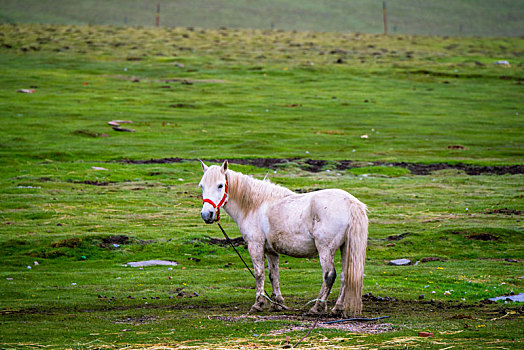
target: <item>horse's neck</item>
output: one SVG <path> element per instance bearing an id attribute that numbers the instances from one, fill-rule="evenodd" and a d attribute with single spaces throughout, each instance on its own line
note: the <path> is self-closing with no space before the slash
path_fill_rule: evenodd
<path id="1" fill-rule="evenodd" d="M 286 188 L 266 182 L 260 180 L 256 180 L 249 176 L 232 171 L 228 171 L 229 193 L 228 203 L 225 207 L 226 211 L 238 224 L 251 213 L 256 211 L 264 204 L 278 199 L 293 193 L 293 192 Z"/>

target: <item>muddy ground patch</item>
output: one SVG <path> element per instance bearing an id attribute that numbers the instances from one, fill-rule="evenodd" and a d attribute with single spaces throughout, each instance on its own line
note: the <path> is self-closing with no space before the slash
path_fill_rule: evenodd
<path id="1" fill-rule="evenodd" d="M 438 163 L 426 164 L 420 163 L 398 162 L 358 162 L 351 160 L 341 160 L 334 162 L 336 169 L 341 171 L 366 166 L 388 166 L 406 168 L 414 175 L 428 175 L 435 171 L 450 169 L 462 171 L 469 175 L 494 174 L 494 175 L 515 174 L 524 174 L 524 165 L 504 165 L 488 166 L 457 163 L 458 164 Z M 262 168 L 277 169 L 281 166 L 291 163 L 295 163 L 303 170 L 315 173 L 322 171 L 329 163 L 324 160 L 293 158 L 244 158 L 242 159 L 227 159 L 231 164 L 249 165 Z M 135 160 L 125 159 L 118 162 L 132 164 L 162 164 L 179 163 L 189 161 L 197 161 L 197 159 L 189 159 L 174 157 L 172 158 L 166 158 L 143 160 Z M 225 159 L 206 159 L 203 161 L 214 163 L 221 163 Z"/>

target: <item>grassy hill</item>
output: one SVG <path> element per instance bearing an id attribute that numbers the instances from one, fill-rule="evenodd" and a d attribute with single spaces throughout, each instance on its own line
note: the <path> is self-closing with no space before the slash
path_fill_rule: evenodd
<path id="1" fill-rule="evenodd" d="M 326 1 L 307 0 L 267 1 L 246 0 L 228 1 L 183 0 L 178 1 L 112 0 L 85 0 L 81 1 L 69 0 L 56 1 L 48 0 L 2 0 L 0 7 L 0 22 L 11 23 L 97 24 L 112 25 L 150 26 L 155 24 L 156 3 L 161 5 L 160 21 L 162 26 L 173 26 L 212 28 L 226 27 L 231 28 L 281 29 L 286 30 L 308 30 L 326 32 L 350 32 L 383 33 L 382 0 Z M 465 0 L 461 1 L 447 0 L 430 1 L 408 0 L 387 1 L 387 10 L 389 21 L 389 32 L 400 34 L 482 36 L 524 36 L 524 29 L 522 21 L 524 17 L 524 0 Z"/>

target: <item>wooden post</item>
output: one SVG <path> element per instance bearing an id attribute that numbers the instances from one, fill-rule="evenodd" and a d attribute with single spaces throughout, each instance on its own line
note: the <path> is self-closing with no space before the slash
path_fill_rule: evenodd
<path id="1" fill-rule="evenodd" d="M 384 35 L 388 35 L 387 20 L 386 2 L 385 0 L 383 2 L 383 15 L 384 31 Z"/>
<path id="2" fill-rule="evenodd" d="M 158 2 L 157 6 L 156 17 L 156 27 L 159 27 L 160 11 L 160 5 Z"/>

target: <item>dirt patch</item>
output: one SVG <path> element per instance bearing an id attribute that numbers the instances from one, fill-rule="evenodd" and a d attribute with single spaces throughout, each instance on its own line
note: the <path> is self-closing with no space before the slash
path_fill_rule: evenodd
<path id="1" fill-rule="evenodd" d="M 208 244 L 213 245 L 219 245 L 225 247 L 229 247 L 230 245 L 226 239 L 221 239 L 209 237 L 207 237 L 208 241 Z M 247 249 L 247 244 L 243 238 L 241 237 L 236 237 L 238 238 L 234 238 L 230 239 L 230 240 L 234 247 L 243 246 Z"/>
<path id="2" fill-rule="evenodd" d="M 372 323 L 352 322 L 342 323 L 328 324 L 323 322 L 319 322 L 315 329 L 333 329 L 342 330 L 348 332 L 364 334 L 377 334 L 392 331 L 393 329 L 393 325 L 389 323 Z M 289 332 L 302 331 L 308 331 L 312 326 L 312 322 L 307 322 L 301 325 L 294 325 L 277 330 L 271 331 L 270 334 L 281 334 Z"/>
<path id="3" fill-rule="evenodd" d="M 269 332 L 269 334 L 275 335 L 293 332 L 299 332 L 308 331 L 316 321 L 318 317 L 309 317 L 289 315 L 271 315 L 267 316 L 249 315 L 238 315 L 234 316 L 215 316 L 211 318 L 223 321 L 228 323 L 241 322 L 253 322 L 255 323 L 273 321 L 282 321 L 295 323 Z M 367 334 L 375 334 L 387 332 L 393 330 L 393 325 L 389 323 L 377 323 L 377 321 L 361 322 L 342 322 L 331 324 L 327 322 L 340 320 L 338 319 L 322 316 L 315 329 L 336 329 L 348 332 Z"/>
<path id="4" fill-rule="evenodd" d="M 121 163 L 132 164 L 163 164 L 180 163 L 184 161 L 186 161 L 186 159 L 180 158 L 174 157 L 176 158 L 163 158 L 159 159 L 141 160 L 133 160 L 125 159 L 120 161 Z"/>
<path id="5" fill-rule="evenodd" d="M 75 181 L 69 180 L 67 181 L 72 183 L 79 184 L 84 184 L 96 186 L 107 186 L 110 184 L 115 182 L 105 181 L 93 181 L 89 180 L 81 181 Z"/>
<path id="6" fill-rule="evenodd" d="M 195 108 L 197 107 L 193 104 L 179 103 L 175 104 L 169 105 L 170 108 Z"/>
<path id="7" fill-rule="evenodd" d="M 158 320 L 158 316 L 135 316 L 137 317 L 128 316 L 128 317 L 121 319 L 113 321 L 113 323 L 118 324 L 124 324 L 141 325 L 151 323 Z"/>
<path id="8" fill-rule="evenodd" d="M 76 130 L 72 132 L 73 135 L 77 135 L 82 136 L 97 138 L 98 137 L 103 137 L 101 138 L 109 137 L 109 135 L 105 133 L 101 133 L 88 130 Z"/>
<path id="9" fill-rule="evenodd" d="M 300 167 L 304 170 L 316 173 L 320 172 L 327 163 L 325 160 L 318 160 L 308 159 L 304 161 L 305 165 Z"/>
<path id="10" fill-rule="evenodd" d="M 442 163 L 424 164 L 416 163 L 396 162 L 392 163 L 374 162 L 373 165 L 392 166 L 407 168 L 413 175 L 428 175 L 436 171 L 450 169 L 463 171 L 469 175 L 493 174 L 497 175 L 510 174 L 524 174 L 524 165 L 498 166 L 485 166 L 465 164 L 452 164 Z"/>
<path id="11" fill-rule="evenodd" d="M 195 83 L 214 83 L 221 84 L 226 83 L 228 82 L 224 80 L 212 79 L 192 79 L 192 80 L 185 78 L 169 78 L 171 79 L 167 79 L 161 80 L 166 83 L 175 82 L 179 82 L 182 84 L 191 85 Z"/>
<path id="12" fill-rule="evenodd" d="M 465 237 L 472 240 L 491 241 L 495 241 L 499 239 L 500 238 L 490 233 L 474 233 L 476 234 L 472 234 Z"/>
<path id="13" fill-rule="evenodd" d="M 486 210 L 485 213 L 488 214 L 495 214 L 514 215 L 521 215 L 522 213 L 522 211 L 513 209 L 505 208 L 500 208 L 502 209 L 498 209 Z"/>
<path id="14" fill-rule="evenodd" d="M 446 258 L 432 257 L 424 257 L 420 259 L 420 262 L 424 263 L 425 262 L 432 262 L 437 261 L 441 261 L 443 262 L 448 260 Z"/>
<path id="15" fill-rule="evenodd" d="M 336 169 L 341 171 L 366 166 L 391 166 L 405 168 L 409 170 L 414 175 L 428 175 L 436 171 L 449 169 L 453 169 L 463 171 L 469 175 L 494 174 L 494 175 L 515 174 L 524 174 L 524 165 L 488 166 L 465 164 L 456 164 L 438 163 L 428 164 L 401 162 L 367 162 L 365 163 L 348 160 L 335 161 Z M 244 159 L 228 159 L 229 163 L 233 164 L 248 165 L 264 168 L 276 169 L 283 165 L 290 163 L 296 163 L 302 170 L 313 172 L 321 172 L 328 161 L 321 160 L 294 158 L 246 158 Z M 175 157 L 173 158 L 167 158 L 143 160 L 134 160 L 124 159 L 119 162 L 131 164 L 162 164 L 179 163 L 187 161 L 197 161 L 197 159 L 187 159 Z M 221 163 L 225 159 L 206 159 L 203 161 L 214 163 Z"/>
<path id="16" fill-rule="evenodd" d="M 57 248 L 70 248 L 75 249 L 80 245 L 81 245 L 83 241 L 81 237 L 74 237 L 66 239 L 53 243 L 50 247 Z"/>
<path id="17" fill-rule="evenodd" d="M 248 158 L 244 159 L 234 159 L 228 160 L 229 163 L 243 165 L 249 165 L 257 167 L 275 169 L 282 165 L 297 161 L 300 158 L 289 158 L 285 159 L 275 158 Z M 221 163 L 225 160 L 221 159 L 206 159 L 205 161 L 216 163 Z"/>
<path id="18" fill-rule="evenodd" d="M 391 235 L 385 238 L 387 239 L 384 240 L 391 241 L 396 241 L 401 240 L 412 233 L 408 232 L 406 232 L 401 234 L 395 235 Z"/>
<path id="19" fill-rule="evenodd" d="M 184 287 L 180 287 L 173 291 L 170 291 L 170 294 L 175 296 L 178 298 L 190 298 L 197 297 L 200 295 L 196 292 L 190 292 L 184 291 Z"/>
<path id="20" fill-rule="evenodd" d="M 103 238 L 102 241 L 104 244 L 108 245 L 117 244 L 121 245 L 122 244 L 126 244 L 130 243 L 130 239 L 128 236 L 124 235 L 117 235 L 113 236 L 108 236 Z"/>

